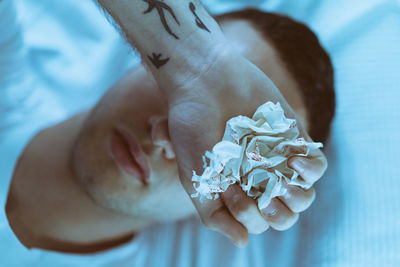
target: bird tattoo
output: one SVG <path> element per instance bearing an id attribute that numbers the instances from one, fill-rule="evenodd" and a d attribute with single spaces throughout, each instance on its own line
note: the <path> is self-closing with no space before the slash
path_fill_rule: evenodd
<path id="1" fill-rule="evenodd" d="M 162 55 L 160 52 L 160 54 L 152 53 L 152 56 L 147 55 L 148 59 L 152 62 L 154 66 L 158 69 L 162 66 L 166 64 L 169 60 L 170 58 L 161 59 Z"/>

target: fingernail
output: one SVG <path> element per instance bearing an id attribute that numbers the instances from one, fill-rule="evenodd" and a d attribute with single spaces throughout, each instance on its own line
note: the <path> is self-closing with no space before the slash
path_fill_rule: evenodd
<path id="1" fill-rule="evenodd" d="M 278 212 L 278 210 L 276 206 L 272 203 L 269 206 L 263 210 L 262 211 L 266 216 L 271 217 L 275 216 Z"/>
<path id="2" fill-rule="evenodd" d="M 301 173 L 303 173 L 305 168 L 306 168 L 307 163 L 304 159 L 300 158 L 296 158 L 290 162 L 290 166 L 298 172 Z"/>
<path id="3" fill-rule="evenodd" d="M 246 247 L 247 244 L 248 243 L 242 240 L 240 240 L 236 241 L 232 239 L 232 241 L 236 247 L 237 246 L 238 248 L 242 248 Z"/>

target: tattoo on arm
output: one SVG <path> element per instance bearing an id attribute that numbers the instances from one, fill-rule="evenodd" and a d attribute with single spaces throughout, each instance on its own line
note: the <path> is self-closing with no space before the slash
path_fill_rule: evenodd
<path id="1" fill-rule="evenodd" d="M 211 32 L 205 25 L 198 16 L 195 11 L 196 9 L 195 5 L 191 2 L 189 4 L 189 8 L 195 17 L 196 19 L 196 23 L 198 27 L 208 32 Z"/>
<path id="2" fill-rule="evenodd" d="M 166 3 L 162 2 L 164 0 L 142 0 L 145 2 L 149 5 L 147 10 L 146 10 L 142 13 L 145 14 L 152 12 L 155 8 L 158 13 L 160 17 L 162 23 L 165 29 L 170 35 L 179 40 L 179 37 L 175 34 L 173 33 L 168 24 L 166 20 L 164 10 L 170 13 L 170 14 L 179 26 L 181 24 L 180 23 L 176 17 L 172 9 Z"/>
<path id="3" fill-rule="evenodd" d="M 148 8 L 142 13 L 145 14 L 151 13 L 155 8 L 166 31 L 172 36 L 179 41 L 179 37 L 176 34 L 172 32 L 166 20 L 166 16 L 165 11 L 169 13 L 178 25 L 180 26 L 180 23 L 176 17 L 174 12 L 170 6 L 163 2 L 165 0 L 141 0 L 148 4 Z M 148 58 L 153 65 L 158 69 L 167 63 L 171 59 L 168 57 L 162 59 L 163 55 L 160 53 L 152 53 L 152 55 L 147 55 Z M 206 31 L 211 33 L 211 32 L 202 21 L 199 17 L 196 12 L 196 8 L 192 1 L 189 4 L 189 8 L 195 17 L 197 26 L 202 29 Z"/>
<path id="4" fill-rule="evenodd" d="M 158 69 L 162 66 L 166 64 L 169 60 L 171 58 L 167 58 L 161 59 L 162 55 L 161 53 L 157 54 L 156 53 L 152 53 L 152 56 L 147 55 L 148 59 L 152 62 L 154 66 Z"/>

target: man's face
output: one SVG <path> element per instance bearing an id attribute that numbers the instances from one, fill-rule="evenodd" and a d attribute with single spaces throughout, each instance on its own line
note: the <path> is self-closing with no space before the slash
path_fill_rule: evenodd
<path id="1" fill-rule="evenodd" d="M 91 112 L 82 126 L 80 133 L 73 148 L 73 158 L 74 170 L 86 188 L 97 202 L 111 209 L 131 215 L 146 220 L 157 221 L 174 220 L 194 214 L 194 207 L 179 181 L 177 166 L 168 133 L 166 116 L 168 111 L 164 96 L 160 93 L 151 75 L 142 67 L 127 75 L 107 93 Z M 282 92 L 284 96 L 303 122 L 307 126 L 305 109 L 300 96 L 296 83 L 285 68 L 276 53 L 274 48 L 263 39 L 259 33 L 255 31 L 251 25 L 243 21 L 225 21 L 220 24 L 227 37 L 240 52 L 267 74 Z"/>

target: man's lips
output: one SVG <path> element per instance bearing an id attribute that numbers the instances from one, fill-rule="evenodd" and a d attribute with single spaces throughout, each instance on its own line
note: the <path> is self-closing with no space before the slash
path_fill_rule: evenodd
<path id="1" fill-rule="evenodd" d="M 143 184 L 147 184 L 150 172 L 149 164 L 147 160 L 146 156 L 135 137 L 125 130 L 120 128 L 117 128 L 113 130 L 110 142 L 111 153 L 114 158 L 116 162 L 125 172 L 134 177 L 140 180 Z"/>

